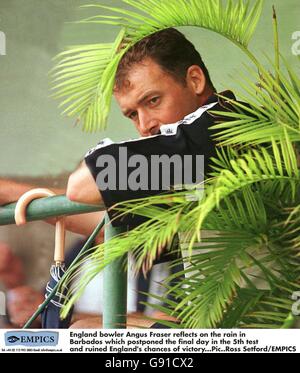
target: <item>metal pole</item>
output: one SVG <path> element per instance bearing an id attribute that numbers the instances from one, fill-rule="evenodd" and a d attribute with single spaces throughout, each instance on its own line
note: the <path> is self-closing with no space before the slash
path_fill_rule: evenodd
<path id="1" fill-rule="evenodd" d="M 104 269 L 103 288 L 104 301 L 103 314 L 103 329 L 115 329 L 126 328 L 127 300 L 127 269 L 124 268 L 124 264 L 127 259 L 123 257 L 116 260 Z M 105 236 L 105 241 L 110 239 L 126 230 L 126 227 L 113 227 L 109 219 L 108 215 L 106 215 Z"/>

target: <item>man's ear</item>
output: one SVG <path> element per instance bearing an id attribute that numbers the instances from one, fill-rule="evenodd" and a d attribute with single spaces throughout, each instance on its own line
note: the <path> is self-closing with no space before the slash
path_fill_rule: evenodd
<path id="1" fill-rule="evenodd" d="M 193 65 L 188 68 L 186 76 L 186 81 L 188 86 L 191 87 L 194 92 L 198 95 L 200 95 L 204 93 L 206 86 L 206 79 L 204 74 L 201 68 L 197 65 Z"/>

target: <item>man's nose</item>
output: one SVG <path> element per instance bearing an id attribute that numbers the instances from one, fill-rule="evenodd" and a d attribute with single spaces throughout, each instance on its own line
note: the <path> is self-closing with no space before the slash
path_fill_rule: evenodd
<path id="1" fill-rule="evenodd" d="M 156 119 L 149 117 L 150 116 L 145 113 L 141 113 L 139 117 L 139 131 L 142 137 L 143 136 L 144 137 L 153 135 L 158 133 L 159 131 L 159 121 Z"/>

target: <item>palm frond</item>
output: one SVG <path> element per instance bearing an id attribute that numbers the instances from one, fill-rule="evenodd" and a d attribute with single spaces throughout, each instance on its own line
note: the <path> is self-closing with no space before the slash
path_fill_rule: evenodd
<path id="1" fill-rule="evenodd" d="M 154 309 L 159 309 L 169 315 L 177 317 L 181 322 L 180 326 L 185 328 L 230 327 L 256 327 L 259 323 L 260 327 L 273 328 L 282 326 L 289 315 L 292 305 L 291 294 L 293 290 L 299 289 L 299 272 L 292 277 L 294 281 L 290 283 L 286 269 L 283 271 L 279 270 L 285 268 L 282 262 L 278 262 L 278 253 L 270 252 L 264 243 L 258 244 L 254 234 L 246 239 L 237 235 L 237 240 L 233 240 L 233 232 L 219 231 L 215 236 L 205 240 L 200 247 L 195 248 L 191 257 L 185 258 L 185 268 L 183 272 L 176 273 L 165 280 L 166 293 L 160 297 L 161 302 L 171 296 L 175 301 L 166 303 L 164 309 L 154 304 L 148 304 Z M 167 285 L 175 278 L 181 279 L 184 272 L 186 279 L 180 281 L 174 286 Z M 290 252 L 287 251 L 280 256 L 286 258 L 290 257 Z M 299 267 L 299 259 L 296 267 Z M 255 254 L 256 258 L 251 254 Z"/>
<path id="2" fill-rule="evenodd" d="M 236 160 L 232 159 L 230 162 L 232 170 L 224 169 L 212 182 L 206 189 L 206 193 L 207 197 L 196 208 L 199 212 L 194 234 L 191 240 L 191 247 L 195 241 L 205 219 L 208 214 L 215 208 L 219 206 L 221 200 L 242 189 L 247 194 L 247 198 L 250 202 L 250 194 L 253 193 L 250 186 L 262 183 L 263 186 L 268 184 L 267 193 L 276 193 L 277 197 L 280 193 L 282 198 L 294 198 L 299 180 L 299 173 L 296 156 L 291 142 L 286 133 L 285 140 L 281 140 L 280 148 L 273 140 L 272 145 L 273 157 L 264 147 L 259 151 L 254 149 L 244 156 Z M 272 181 L 271 190 L 268 181 Z M 250 208 L 250 204 L 246 207 Z"/>
<path id="3" fill-rule="evenodd" d="M 271 291 L 264 289 L 256 289 L 240 288 L 237 293 L 237 295 L 230 307 L 226 312 L 224 318 L 219 326 L 223 328 L 257 328 L 257 327 L 270 329 L 282 327 L 290 313 L 292 302 L 286 296 L 286 294 L 281 294 L 276 297 L 269 292 Z"/>
<path id="4" fill-rule="evenodd" d="M 286 73 L 273 67 L 276 72 L 275 76 L 271 75 L 263 66 L 259 67 L 260 74 L 259 85 L 256 84 L 246 76 L 240 84 L 244 91 L 240 96 L 247 104 L 242 102 L 230 101 L 233 107 L 237 110 L 225 113 L 211 111 L 214 114 L 223 116 L 231 120 L 215 125 L 211 128 L 218 131 L 215 135 L 220 145 L 240 146 L 244 146 L 267 143 L 272 138 L 276 141 L 280 141 L 285 138 L 285 133 L 287 133 L 291 141 L 300 141 L 300 93 L 299 91 L 300 81 L 293 70 L 284 59 Z M 249 70 L 249 75 L 255 79 L 256 72 Z"/>
<path id="5" fill-rule="evenodd" d="M 90 23 L 105 24 L 122 27 L 114 43 L 75 46 L 57 56 L 60 60 L 54 70 L 54 98 L 64 98 L 60 106 L 66 106 L 64 113 L 77 117 L 77 122 L 82 122 L 85 130 L 89 132 L 105 128 L 110 108 L 115 75 L 120 60 L 127 50 L 137 42 L 145 37 L 157 31 L 171 27 L 188 26 L 196 26 L 213 31 L 229 39 L 255 60 L 247 48 L 249 42 L 260 16 L 263 0 L 257 0 L 250 7 L 250 1 L 240 0 L 235 1 L 229 0 L 225 6 L 222 1 L 214 0 L 163 0 L 159 1 L 151 0 L 123 0 L 124 3 L 131 6 L 134 10 L 129 10 L 101 5 L 88 5 L 82 7 L 93 7 L 109 11 L 113 15 L 97 15 L 83 20 L 78 23 Z"/>
<path id="6" fill-rule="evenodd" d="M 242 228 L 237 222 L 226 215 L 215 212 L 213 216 L 209 216 L 210 228 L 218 229 L 213 236 L 203 238 L 201 245 L 194 246 L 192 255 L 185 258 L 185 269 L 179 273 L 174 274 L 165 280 L 166 293 L 161 297 L 161 301 L 171 295 L 177 305 L 167 303 L 163 312 L 181 319 L 181 327 L 190 328 L 223 327 L 262 327 L 269 328 L 282 327 L 288 318 L 291 311 L 292 303 L 291 294 L 300 287 L 299 281 L 300 277 L 299 264 L 300 266 L 299 249 L 295 252 L 282 237 L 281 232 L 275 229 L 276 223 L 270 223 L 263 231 L 262 239 L 248 227 Z M 167 285 L 177 277 L 178 281 L 175 286 Z M 151 308 L 158 309 L 155 304 L 150 304 Z M 220 221 L 213 225 L 216 218 Z M 220 224 L 223 219 L 222 229 Z"/>
<path id="7" fill-rule="evenodd" d="M 77 115 L 77 122 L 84 121 L 84 129 L 89 132 L 95 131 L 98 123 L 103 127 L 109 112 L 112 97 L 115 69 L 117 65 L 109 65 L 113 58 L 116 62 L 119 58 L 116 52 L 124 36 L 124 29 L 119 34 L 115 42 L 110 44 L 96 44 L 80 46 L 75 46 L 57 56 L 61 59 L 52 72 L 55 92 L 53 96 L 57 98 L 65 98 L 59 106 L 67 106 L 63 112 L 70 116 Z M 105 79 L 105 88 L 103 88 L 103 82 Z"/>

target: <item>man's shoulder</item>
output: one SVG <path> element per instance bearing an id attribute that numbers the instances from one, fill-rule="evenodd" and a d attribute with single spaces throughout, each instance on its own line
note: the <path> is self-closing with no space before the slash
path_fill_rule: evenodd
<path id="1" fill-rule="evenodd" d="M 235 113 L 242 113 L 240 114 L 250 113 L 248 109 L 252 106 L 246 102 L 238 100 L 233 92 L 229 90 L 218 93 L 215 93 L 214 96 L 216 104 L 211 111 L 210 109 L 207 113 L 212 123 L 216 122 L 220 122 L 233 120 L 234 116 L 222 115 L 222 113 L 230 112 Z"/>

